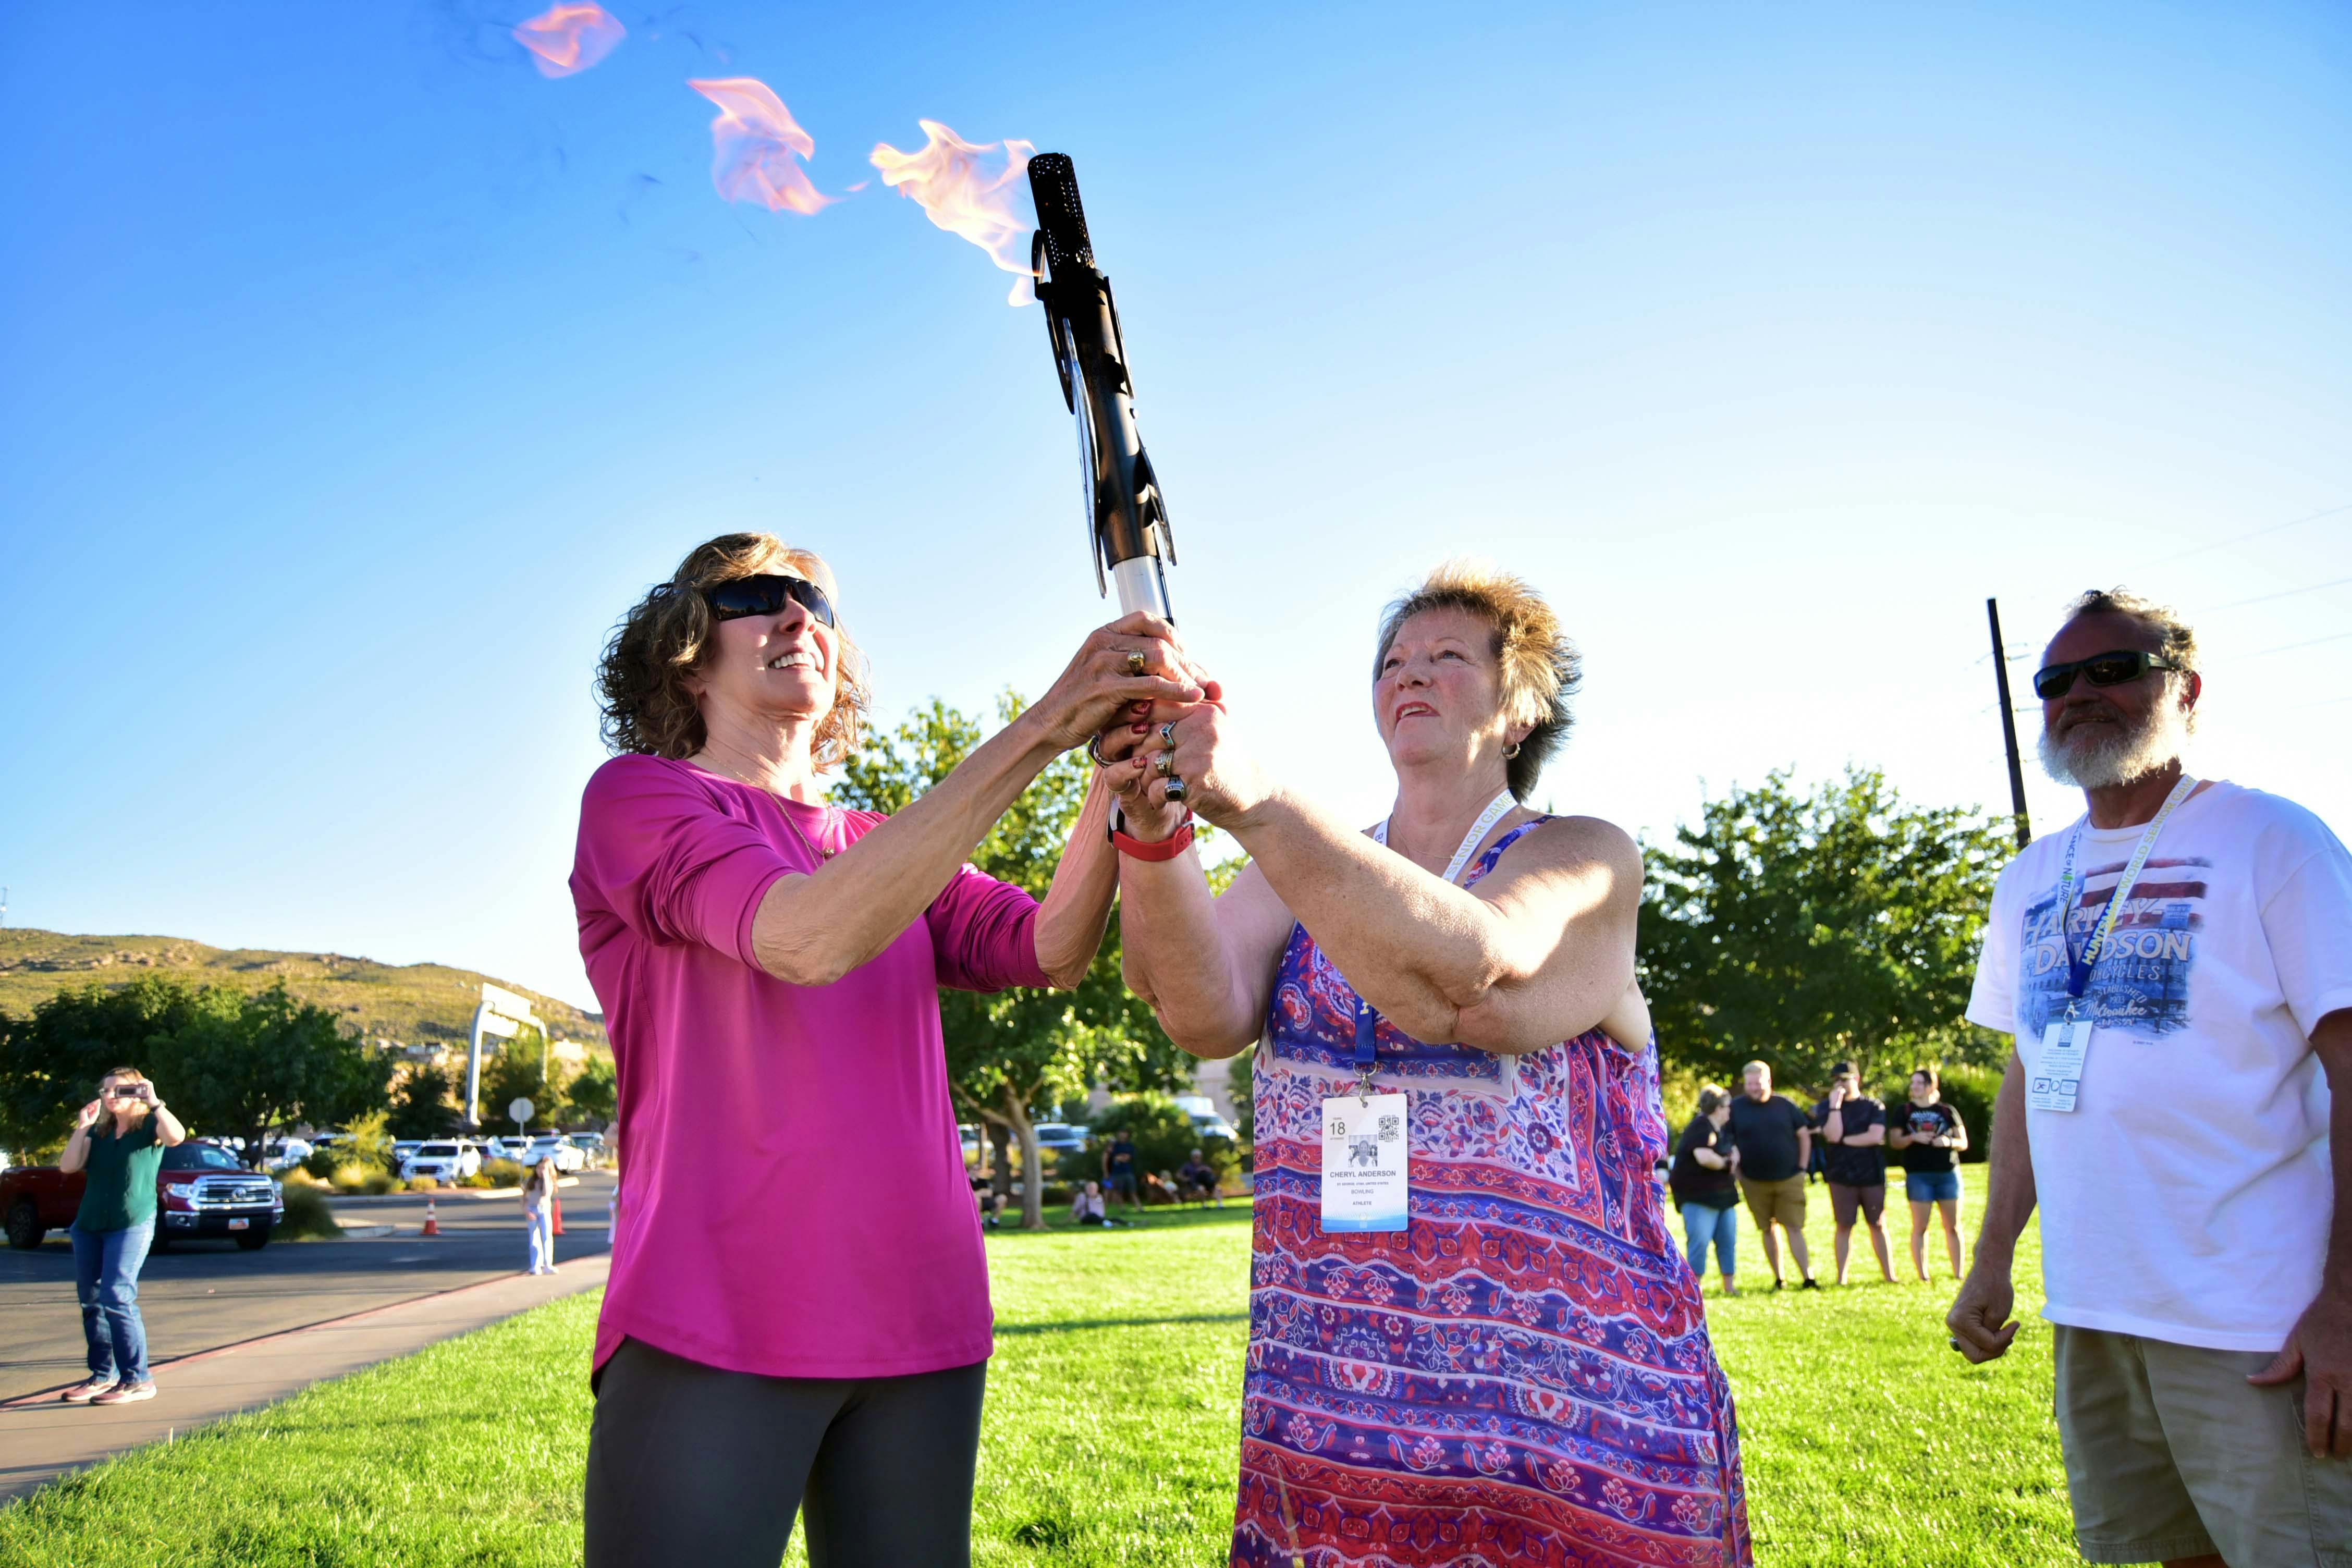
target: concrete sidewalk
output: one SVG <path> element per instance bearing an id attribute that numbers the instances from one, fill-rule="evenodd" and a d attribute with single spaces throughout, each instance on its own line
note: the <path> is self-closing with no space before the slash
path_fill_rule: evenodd
<path id="1" fill-rule="evenodd" d="M 0 1404 L 0 1503 L 15 1499 L 58 1477 L 122 1451 L 276 1402 L 310 1385 L 409 1353 L 549 1301 L 605 1284 L 610 1255 L 601 1254 L 564 1264 L 555 1276 L 513 1274 L 154 1364 L 159 1396 L 150 1402 L 100 1408 L 65 1405 L 53 1389 Z"/>

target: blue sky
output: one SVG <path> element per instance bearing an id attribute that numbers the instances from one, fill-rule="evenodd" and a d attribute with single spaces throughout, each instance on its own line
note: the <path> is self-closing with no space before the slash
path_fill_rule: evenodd
<path id="1" fill-rule="evenodd" d="M 588 677 L 613 618 L 702 537 L 767 528 L 831 556 L 888 712 L 1043 686 L 1104 609 L 1084 562 L 1071 440 L 1035 310 L 1006 308 L 1002 273 L 878 183 L 811 218 L 724 204 L 711 189 L 706 75 L 764 79 L 816 141 L 809 175 L 828 194 L 866 178 L 872 144 L 919 145 L 918 116 L 1072 154 L 1126 321 L 1143 424 L 1177 523 L 1179 615 L 1277 767 L 1369 821 L 1388 798 L 1363 679 L 1380 604 L 1446 554 L 1493 554 L 1549 592 L 1589 656 L 1580 731 L 1541 793 L 1654 836 L 1732 783 L 1874 763 L 1923 801 L 2004 801 L 1981 602 L 1998 594 L 2015 645 L 2035 648 L 2073 591 L 2117 580 L 2194 611 L 2210 654 L 2197 766 L 2351 817 L 2352 510 L 2352 14 L 2330 5 L 993 7 L 616 6 L 630 36 L 594 70 L 543 80 L 504 31 L 536 5 L 22 8 L 0 59 L 0 872 L 15 924 L 457 963 L 586 1003 L 565 885 L 581 784 L 601 758 Z M 2036 774 L 2039 826 L 2074 808 Z"/>

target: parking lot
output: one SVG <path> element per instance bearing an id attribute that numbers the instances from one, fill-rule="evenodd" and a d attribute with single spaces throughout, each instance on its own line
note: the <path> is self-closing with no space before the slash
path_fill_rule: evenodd
<path id="1" fill-rule="evenodd" d="M 390 1226 L 390 1236 L 328 1242 L 274 1242 L 258 1251 L 245 1251 L 228 1240 L 175 1242 L 170 1251 L 152 1254 L 142 1274 L 140 1298 L 153 1361 L 163 1361 L 514 1273 L 525 1265 L 527 1246 L 517 1194 L 510 1190 L 482 1196 L 439 1194 L 436 1205 L 441 1236 L 422 1237 L 426 1199 L 417 1194 L 337 1202 L 337 1215 L 349 1226 Z M 0 1247 L 0 1320 L 9 1330 L 0 1341 L 0 1402 L 72 1381 L 84 1368 L 84 1344 L 74 1291 L 71 1247 L 63 1232 L 52 1232 L 41 1247 L 29 1251 Z M 556 1241 L 558 1263 L 604 1252 L 607 1245 L 607 1205 L 614 1179 L 607 1173 L 588 1171 L 561 1190 L 565 1234 Z"/>

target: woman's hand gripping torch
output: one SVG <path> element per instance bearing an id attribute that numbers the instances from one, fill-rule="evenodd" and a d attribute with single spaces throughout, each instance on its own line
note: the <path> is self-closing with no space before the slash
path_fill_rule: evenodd
<path id="1" fill-rule="evenodd" d="M 1173 624 L 1163 568 L 1176 558 L 1159 484 L 1138 433 L 1118 319 L 1108 279 L 1097 270 L 1072 164 L 1065 154 L 1046 153 L 1032 156 L 1026 166 L 1040 226 L 1032 239 L 1032 264 L 1065 397 L 1076 419 L 1091 554 L 1100 592 L 1114 585 L 1122 613 L 1143 610 Z"/>

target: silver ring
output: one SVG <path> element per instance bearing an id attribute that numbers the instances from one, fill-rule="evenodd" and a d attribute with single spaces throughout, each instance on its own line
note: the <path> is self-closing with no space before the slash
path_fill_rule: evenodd
<path id="1" fill-rule="evenodd" d="M 1956 1336 L 1948 1337 L 1948 1342 L 1953 1351 L 1964 1352 L 1960 1342 Z"/>
<path id="2" fill-rule="evenodd" d="M 1160 728 L 1160 733 L 1163 742 L 1171 747 L 1176 744 L 1173 733 L 1175 722 L 1171 721 L 1163 723 Z"/>
<path id="3" fill-rule="evenodd" d="M 1186 786 L 1183 778 L 1177 776 L 1171 776 L 1165 785 L 1163 798 L 1169 802 L 1179 802 L 1186 799 Z"/>
<path id="4" fill-rule="evenodd" d="M 1146 673 L 1147 666 L 1146 655 L 1139 651 L 1129 650 L 1126 655 L 1127 668 L 1130 677 L 1140 677 Z"/>
<path id="5" fill-rule="evenodd" d="M 1172 753 L 1163 751 L 1155 754 L 1154 769 L 1158 775 L 1163 778 L 1172 778 Z"/>
<path id="6" fill-rule="evenodd" d="M 1085 749 L 1087 756 L 1098 769 L 1107 767 L 1111 764 L 1101 755 L 1098 748 L 1101 737 L 1099 732 L 1089 736 Z"/>

